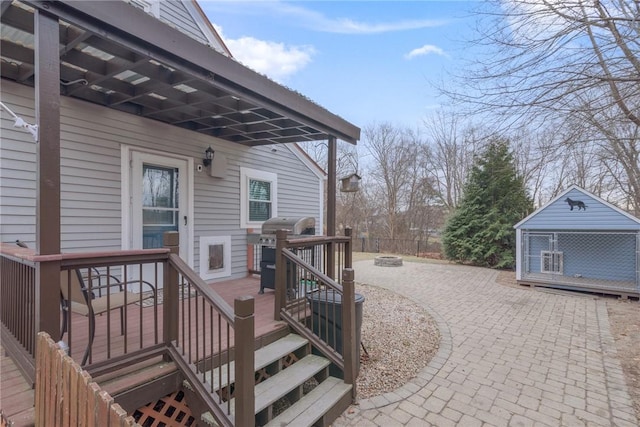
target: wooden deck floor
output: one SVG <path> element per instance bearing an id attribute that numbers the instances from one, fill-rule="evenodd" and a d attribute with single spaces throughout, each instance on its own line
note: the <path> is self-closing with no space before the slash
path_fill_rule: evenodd
<path id="1" fill-rule="evenodd" d="M 267 289 L 264 294 L 259 295 L 259 279 L 251 277 L 210 284 L 211 288 L 232 306 L 236 297 L 249 295 L 255 298 L 255 338 L 266 336 L 286 326 L 283 321 L 273 321 L 274 295 L 272 290 Z M 34 393 L 10 359 L 2 352 L 0 368 L 1 379 L 0 384 L 0 408 L 6 416 L 15 420 L 16 426 L 29 424 L 22 424 L 17 414 L 28 415 L 33 406 Z M 129 335 L 127 352 L 134 351 L 141 341 L 145 346 L 155 340 L 154 328 L 159 328 L 158 337 L 162 337 L 162 306 L 141 308 L 132 304 L 127 312 L 127 322 Z M 111 337 L 108 343 L 106 331 L 107 316 L 98 316 L 92 354 L 93 362 L 106 359 L 107 343 L 116 354 L 123 350 L 125 343 L 120 333 L 120 323 L 119 314 L 110 315 Z M 81 316 L 74 316 L 72 320 L 71 356 L 80 364 L 87 343 L 88 329 L 88 318 Z M 142 341 L 139 334 L 134 333 L 140 329 L 142 324 Z M 155 319 L 160 319 L 159 325 Z M 65 340 L 70 339 L 65 334 Z"/>

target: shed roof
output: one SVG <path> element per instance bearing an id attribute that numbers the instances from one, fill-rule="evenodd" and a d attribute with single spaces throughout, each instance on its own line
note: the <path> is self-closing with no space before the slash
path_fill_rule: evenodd
<path id="1" fill-rule="evenodd" d="M 514 229 L 543 230 L 640 230 L 640 219 L 639 219 L 576 185 L 572 186 L 538 209 L 514 226 Z M 584 203 L 584 208 L 578 205 L 574 205 L 572 210 L 567 199 Z"/>

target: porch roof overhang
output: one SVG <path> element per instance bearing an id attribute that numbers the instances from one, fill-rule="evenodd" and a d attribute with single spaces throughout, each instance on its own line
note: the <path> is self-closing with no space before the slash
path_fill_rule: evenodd
<path id="1" fill-rule="evenodd" d="M 60 89 L 62 95 L 77 98 L 247 146 L 323 140 L 331 137 L 355 144 L 361 135 L 359 128 L 299 94 L 242 65 L 233 59 L 195 40 L 146 13 L 122 1 L 1 1 L 2 26 L 0 46 L 1 76 L 28 85 L 35 84 L 34 8 L 59 19 Z"/>

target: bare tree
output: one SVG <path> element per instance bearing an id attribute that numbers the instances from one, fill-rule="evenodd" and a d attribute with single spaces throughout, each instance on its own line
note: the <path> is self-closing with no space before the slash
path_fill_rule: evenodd
<path id="1" fill-rule="evenodd" d="M 428 163 L 427 168 L 431 182 L 440 201 L 447 209 L 451 210 L 457 206 L 462 197 L 463 188 L 468 174 L 473 163 L 474 157 L 484 145 L 488 137 L 486 132 L 472 126 L 462 127 L 461 122 L 461 116 L 441 110 L 434 115 L 424 120 L 424 125 L 428 138 L 428 142 L 424 147 L 426 159 Z"/>
<path id="2" fill-rule="evenodd" d="M 581 139 L 564 138 L 568 146 L 565 154 L 579 154 L 580 160 L 591 154 L 588 162 L 575 164 L 578 169 L 561 178 L 572 178 L 594 190 L 606 193 L 610 182 L 617 181 L 617 190 L 631 211 L 640 213 L 640 167 L 638 163 L 640 116 L 640 2 L 616 0 L 495 0 L 481 4 L 476 45 L 484 50 L 478 60 L 465 68 L 455 89 L 441 88 L 453 101 L 462 102 L 475 112 L 496 117 L 496 123 L 512 127 L 533 125 L 556 131 L 568 123 Z M 566 186 L 566 181 L 552 184 L 557 187 Z M 595 177 L 595 170 L 606 175 Z"/>
<path id="3" fill-rule="evenodd" d="M 367 172 L 371 177 L 371 184 L 375 192 L 384 226 L 384 236 L 391 239 L 406 235 L 409 230 L 411 221 L 407 221 L 408 214 L 418 206 L 424 206 L 431 187 L 424 166 L 422 144 L 420 137 L 416 131 L 396 127 L 388 123 L 368 125 L 363 131 L 364 139 L 364 146 L 371 159 Z"/>

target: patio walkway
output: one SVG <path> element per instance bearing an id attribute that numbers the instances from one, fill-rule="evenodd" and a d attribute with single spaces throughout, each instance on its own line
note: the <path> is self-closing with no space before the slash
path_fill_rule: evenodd
<path id="1" fill-rule="evenodd" d="M 418 376 L 396 391 L 360 401 L 335 422 L 334 426 L 489 426 L 638 426 L 611 334 L 605 300 L 589 296 L 549 292 L 500 285 L 495 282 L 498 273 L 492 270 L 445 264 L 404 263 L 403 267 L 377 267 L 370 260 L 354 263 L 356 281 L 389 289 L 421 304 L 438 322 L 442 336 L 441 347 L 433 360 Z"/>

